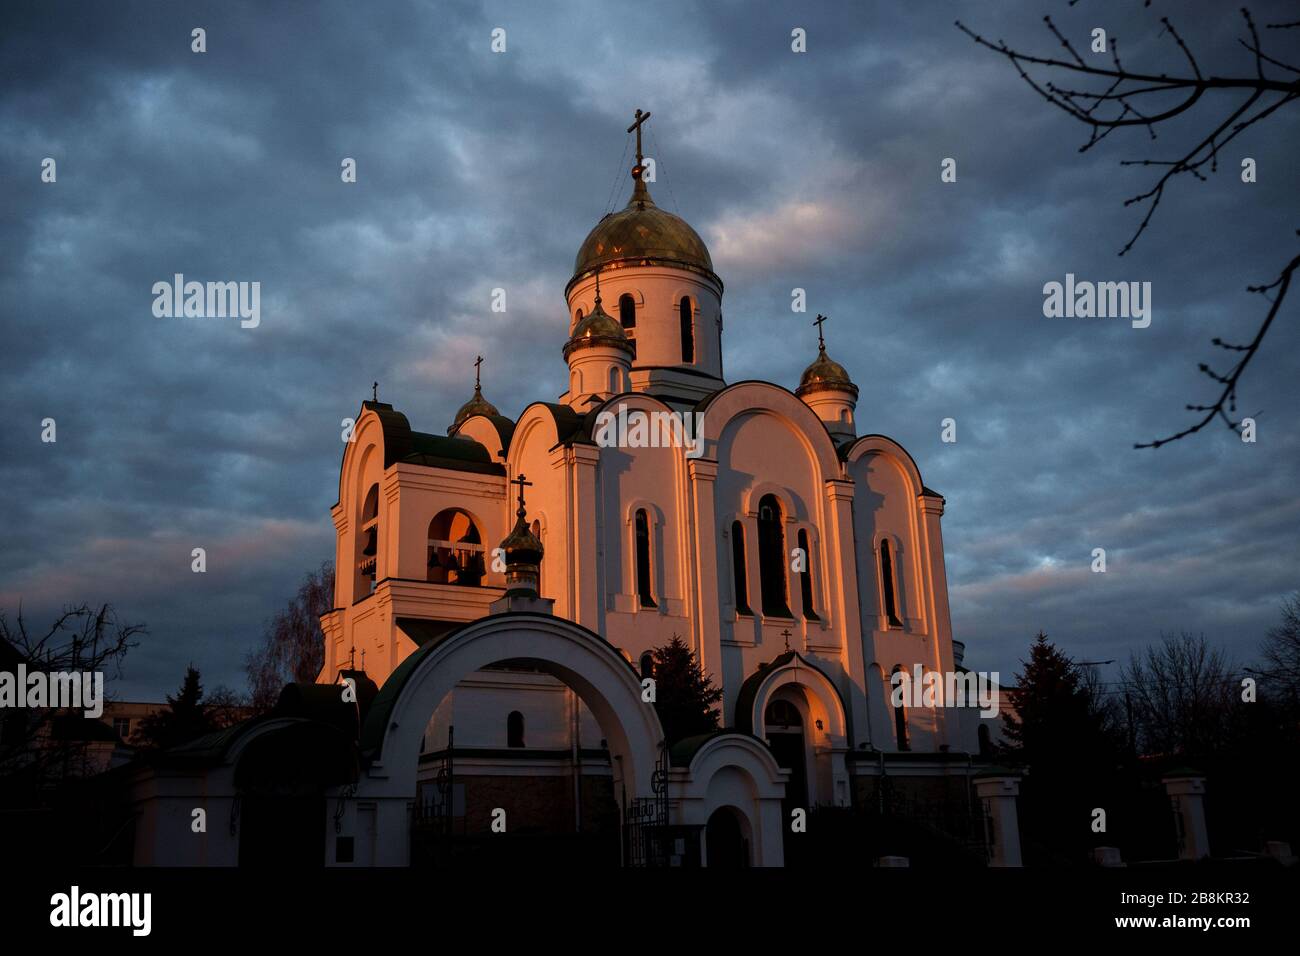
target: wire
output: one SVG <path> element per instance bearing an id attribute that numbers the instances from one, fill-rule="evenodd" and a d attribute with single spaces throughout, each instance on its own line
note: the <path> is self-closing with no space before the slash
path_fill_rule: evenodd
<path id="1" fill-rule="evenodd" d="M 615 200 L 615 196 L 619 180 L 623 173 L 631 138 L 629 133 L 625 138 L 624 150 L 618 164 L 607 202 L 604 209 L 604 214 L 611 213 Z"/>
<path id="2" fill-rule="evenodd" d="M 663 172 L 665 184 L 668 190 L 674 213 L 680 216 L 680 211 L 667 174 L 666 169 L 661 159 L 662 155 L 658 148 L 657 140 L 652 128 L 650 131 L 650 137 L 652 141 L 652 149 L 654 150 L 656 166 L 658 170 Z"/>

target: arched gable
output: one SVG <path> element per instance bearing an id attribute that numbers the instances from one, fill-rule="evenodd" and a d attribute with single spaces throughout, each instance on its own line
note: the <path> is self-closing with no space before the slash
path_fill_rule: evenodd
<path id="1" fill-rule="evenodd" d="M 366 401 L 356 418 L 349 440 L 345 443 L 340 469 L 339 504 L 351 518 L 360 506 L 356 496 L 358 490 L 373 469 L 373 481 L 365 481 L 361 492 L 362 496 L 371 483 L 379 481 L 388 465 L 410 453 L 413 445 L 411 428 L 405 415 L 386 404 Z"/>
<path id="2" fill-rule="evenodd" d="M 935 494 L 925 487 L 918 467 L 912 457 L 903 446 L 887 436 L 876 434 L 872 434 L 859 437 L 844 449 L 844 460 L 850 464 L 870 455 L 884 455 L 905 475 L 913 494 L 918 496 L 924 493 Z"/>
<path id="3" fill-rule="evenodd" d="M 815 466 L 820 481 L 840 476 L 841 470 L 834 443 L 824 425 L 806 404 L 791 392 L 775 384 L 758 381 L 746 381 L 731 385 L 715 393 L 697 405 L 695 410 L 704 414 L 704 457 L 717 459 L 719 444 L 728 428 L 736 419 L 753 414 L 766 414 L 772 416 L 797 436 L 809 459 Z"/>
<path id="4" fill-rule="evenodd" d="M 839 691 L 832 680 L 819 668 L 795 651 L 786 651 L 765 668 L 754 673 L 743 684 L 737 701 L 735 719 L 737 729 L 763 738 L 766 734 L 764 711 L 774 692 L 791 683 L 808 691 L 809 703 L 813 710 L 812 717 L 821 720 L 826 733 L 834 737 L 848 738 L 847 708 Z"/>

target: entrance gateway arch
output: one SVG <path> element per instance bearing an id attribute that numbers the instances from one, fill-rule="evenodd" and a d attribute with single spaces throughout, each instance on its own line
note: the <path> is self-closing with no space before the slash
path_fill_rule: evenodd
<path id="1" fill-rule="evenodd" d="M 335 788 L 328 794 L 334 825 L 327 827 L 325 859 L 328 866 L 338 859 L 335 846 L 341 837 L 353 841 L 352 865 L 409 866 L 411 826 L 422 737 L 432 712 L 457 683 L 487 665 L 522 658 L 571 687 L 596 717 L 607 739 L 619 800 L 654 798 L 655 774 L 662 751 L 663 731 L 653 705 L 642 701 L 641 680 L 629 661 L 601 636 L 577 624 L 542 613 L 513 611 L 484 617 L 426 645 L 405 659 L 386 681 L 372 705 L 361 733 L 360 748 L 366 766 L 355 786 Z M 673 748 L 673 764 L 658 782 L 667 789 L 670 827 L 703 824 L 721 800 L 742 816 L 750 865 L 782 865 L 782 803 L 787 775 L 763 745 L 749 734 L 722 730 L 684 748 L 679 744 Z"/>

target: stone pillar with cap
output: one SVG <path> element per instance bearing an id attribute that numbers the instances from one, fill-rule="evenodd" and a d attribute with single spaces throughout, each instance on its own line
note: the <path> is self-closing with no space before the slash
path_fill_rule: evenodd
<path id="1" fill-rule="evenodd" d="M 974 785 L 981 802 L 990 867 L 1021 867 L 1022 863 L 1017 807 L 1020 779 L 1019 775 L 1009 770 L 995 767 L 974 777 Z"/>
<path id="2" fill-rule="evenodd" d="M 1204 809 L 1205 777 L 1196 770 L 1180 769 L 1163 776 L 1161 780 L 1170 799 L 1176 830 L 1179 858 L 1185 860 L 1199 860 L 1210 856 L 1209 842 Z"/>

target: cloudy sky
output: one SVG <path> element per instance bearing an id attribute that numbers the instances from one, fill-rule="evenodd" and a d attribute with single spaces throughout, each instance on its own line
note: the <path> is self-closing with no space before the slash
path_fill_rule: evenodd
<path id="1" fill-rule="evenodd" d="M 1185 177 L 1168 193 L 1149 232 L 1126 258 L 1115 256 L 1142 214 L 1122 202 L 1151 183 L 1152 170 L 1119 166 L 1120 159 L 1167 159 L 1238 106 L 1240 95 L 1207 95 L 1187 121 L 1150 137 L 1130 130 L 1081 155 L 1085 129 L 1036 98 L 1004 60 L 975 46 L 952 21 L 1049 55 L 1060 51 L 1041 25 L 1048 12 L 1083 49 L 1094 26 L 1118 37 L 1127 65 L 1154 73 L 1187 69 L 1157 20 L 1168 13 L 1208 74 L 1251 74 L 1236 5 L 1045 0 L 1022 4 L 487 4 L 221 3 L 6 3 L 0 15 L 0 483 L 3 487 L 0 607 L 41 624 L 67 603 L 108 601 L 151 633 L 129 659 L 121 695 L 157 697 L 174 688 L 191 660 L 208 683 L 243 687 L 242 657 L 306 571 L 332 555 L 341 419 L 354 413 L 373 382 L 421 430 L 440 432 L 472 388 L 472 357 L 483 352 L 485 394 L 507 414 L 564 390 L 565 285 L 584 234 L 627 190 L 624 131 L 635 107 L 653 110 L 647 149 L 659 162 L 655 197 L 704 235 L 725 284 L 727 377 L 793 385 L 816 351 L 809 315 L 791 314 L 790 289 L 807 288 L 810 311 L 828 313 L 830 349 L 860 384 L 859 429 L 899 439 L 947 502 L 944 526 L 954 631 L 975 668 L 1011 672 L 1040 628 L 1080 659 L 1116 658 L 1165 632 L 1198 631 L 1248 661 L 1284 596 L 1300 586 L 1298 299 L 1287 305 L 1241 387 L 1243 413 L 1259 412 L 1259 441 L 1247 445 L 1220 426 L 1155 452 L 1131 447 L 1187 425 L 1184 405 L 1214 398 L 1196 363 L 1217 360 L 1210 338 L 1250 339 L 1264 312 L 1246 285 L 1271 280 L 1296 252 L 1299 105 L 1243 136 L 1204 183 Z M 1153 322 L 1044 318 L 1042 286 L 1065 277 L 1152 282 Z M 261 321 L 155 318 L 151 287 L 173 275 L 261 282 Z M 1300 30 L 1267 32 L 1275 56 L 1300 62 Z M 1251 4 L 1260 24 L 1294 19 L 1291 4 Z M 1237 170 L 1246 155 L 1258 161 L 1258 183 L 1243 185 Z M 191 548 L 207 548 L 208 573 L 191 573 Z M 357 159 L 358 183 L 341 183 L 341 158 Z M 1094 547 L 1107 549 L 1108 573 L 1089 572 Z M 506 314 L 489 310 L 492 288 L 508 289 Z M 191 28 L 207 29 L 207 53 L 191 53 Z M 944 157 L 957 159 L 957 183 L 939 182 Z M 940 420 L 957 420 L 958 442 L 941 442 Z M 43 158 L 57 160 L 57 183 L 41 183 Z M 57 443 L 41 443 L 42 419 L 56 419 Z M 807 53 L 790 51 L 793 28 L 807 30 Z M 506 53 L 491 52 L 491 31 L 506 30 Z"/>

